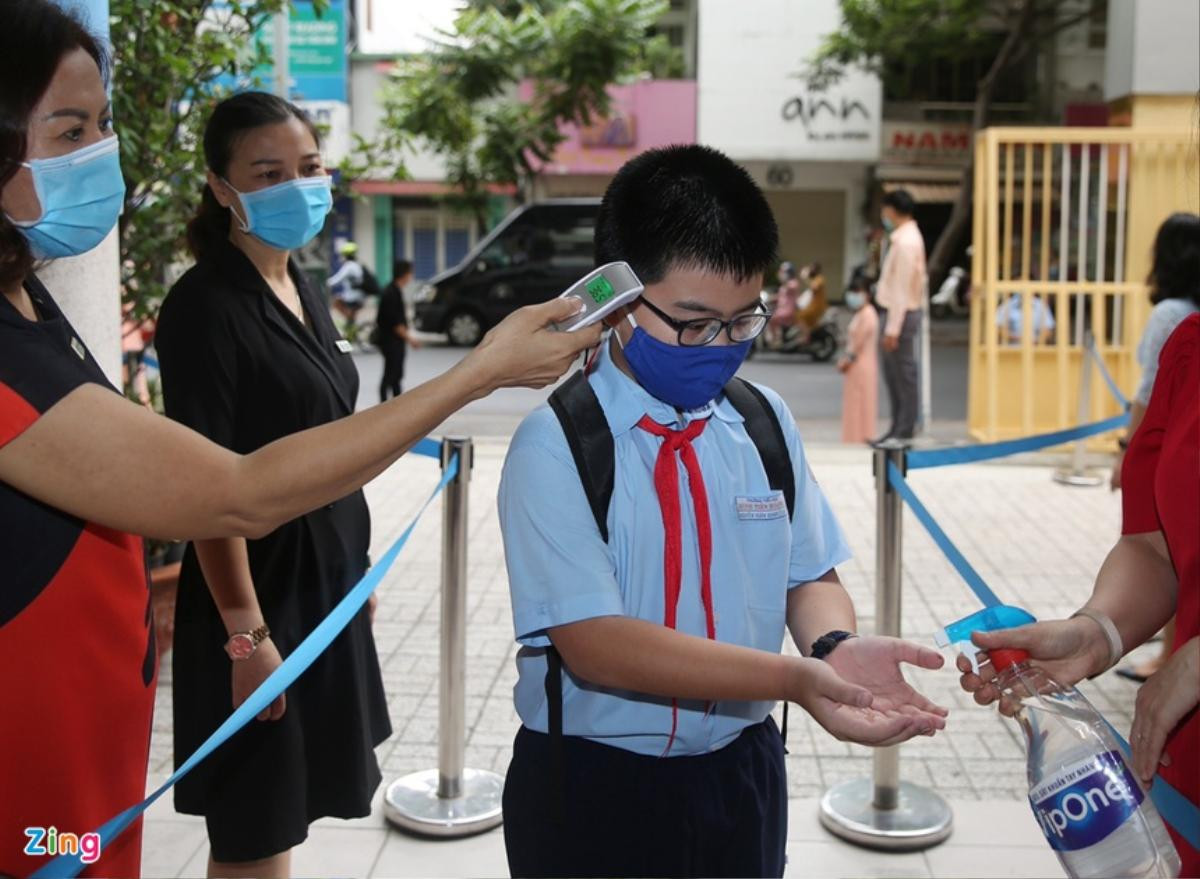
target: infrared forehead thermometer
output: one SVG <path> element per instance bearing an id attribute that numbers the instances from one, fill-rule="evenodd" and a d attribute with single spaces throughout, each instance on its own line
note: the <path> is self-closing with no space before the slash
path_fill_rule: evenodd
<path id="1" fill-rule="evenodd" d="M 584 310 L 561 322 L 553 325 L 554 329 L 567 332 L 575 331 L 597 322 L 616 309 L 631 302 L 643 293 L 645 287 L 627 263 L 620 261 L 601 266 L 572 285 L 558 298 L 575 298 L 584 305 Z"/>

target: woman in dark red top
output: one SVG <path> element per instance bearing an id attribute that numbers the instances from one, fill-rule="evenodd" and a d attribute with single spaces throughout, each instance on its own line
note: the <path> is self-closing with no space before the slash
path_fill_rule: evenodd
<path id="1" fill-rule="evenodd" d="M 452 371 L 382 406 L 236 453 L 121 397 L 33 272 L 36 261 L 88 252 L 113 230 L 122 203 L 123 185 L 99 45 L 73 17 L 48 0 L 4 0 L 0 57 L 0 875 L 25 876 L 40 868 L 65 834 L 85 835 L 144 796 L 156 669 L 141 535 L 180 538 L 263 535 L 284 523 L 353 493 L 462 405 L 505 385 L 544 386 L 559 377 L 582 349 L 598 343 L 599 327 L 571 334 L 548 332 L 545 325 L 571 316 L 572 305 L 559 301 L 515 312 Z M 137 825 L 99 853 L 86 837 L 87 875 L 136 877 L 140 864 L 140 833 Z M 245 778 L 246 797 L 255 797 L 256 778 Z"/>
<path id="2" fill-rule="evenodd" d="M 1099 572 L 1092 596 L 1081 613 L 1065 621 L 1042 622 L 1007 630 L 976 634 L 976 643 L 985 649 L 1022 648 L 1057 681 L 1070 685 L 1110 668 L 1124 653 L 1148 640 L 1174 613 L 1177 621 L 1172 657 L 1140 688 L 1130 737 L 1134 772 L 1148 785 L 1156 771 L 1194 804 L 1200 803 L 1200 585 L 1200 314 L 1193 314 L 1178 326 L 1162 351 L 1157 379 L 1146 415 L 1131 442 L 1123 465 L 1123 534 Z M 999 697 L 994 686 L 972 673 L 961 658 L 962 684 L 983 705 Z M 1169 827 L 1182 862 L 1181 876 L 1200 877 L 1200 853 Z M 1107 621 L 1115 625 L 1112 639 L 1105 633 Z"/>

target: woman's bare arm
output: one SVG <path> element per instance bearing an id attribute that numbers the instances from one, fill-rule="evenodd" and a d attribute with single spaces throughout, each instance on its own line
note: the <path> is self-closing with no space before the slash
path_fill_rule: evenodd
<path id="1" fill-rule="evenodd" d="M 85 520 L 132 533 L 164 538 L 259 537 L 290 519 L 351 493 L 383 470 L 460 407 L 503 386 L 547 386 L 564 373 L 580 351 L 599 342 L 599 326 L 572 333 L 556 333 L 543 328 L 574 313 L 574 306 L 558 300 L 516 312 L 489 334 L 474 352 L 448 372 L 390 402 L 331 423 L 285 437 L 242 457 L 171 421 L 153 414 L 98 385 L 83 385 L 62 399 L 25 432 L 0 449 L 0 480 L 32 497 Z"/>

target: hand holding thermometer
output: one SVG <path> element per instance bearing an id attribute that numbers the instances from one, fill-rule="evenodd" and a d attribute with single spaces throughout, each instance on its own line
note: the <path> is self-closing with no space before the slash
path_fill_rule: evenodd
<path id="1" fill-rule="evenodd" d="M 566 320 L 552 325 L 555 330 L 573 332 L 599 321 L 614 310 L 634 300 L 642 294 L 644 286 L 627 263 L 619 261 L 601 266 L 578 281 L 565 291 L 559 298 L 576 298 L 584 305 L 584 309 Z"/>

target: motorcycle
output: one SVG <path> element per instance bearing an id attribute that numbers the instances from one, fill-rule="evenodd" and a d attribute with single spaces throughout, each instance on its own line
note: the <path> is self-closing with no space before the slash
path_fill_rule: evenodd
<path id="1" fill-rule="evenodd" d="M 965 315 L 969 313 L 969 301 L 970 279 L 965 268 L 956 265 L 950 269 L 949 273 L 937 291 L 930 299 L 930 313 L 933 318 L 940 319 L 956 315 Z"/>
<path id="2" fill-rule="evenodd" d="M 803 327 L 797 325 L 787 326 L 780 331 L 771 327 L 756 338 L 750 352 L 751 357 L 758 353 L 800 354 L 809 356 L 814 362 L 829 362 L 840 348 L 840 334 L 833 308 L 827 310 L 816 326 L 811 329 L 806 340 Z M 764 291 L 763 298 L 768 308 L 773 308 L 776 294 Z"/>

